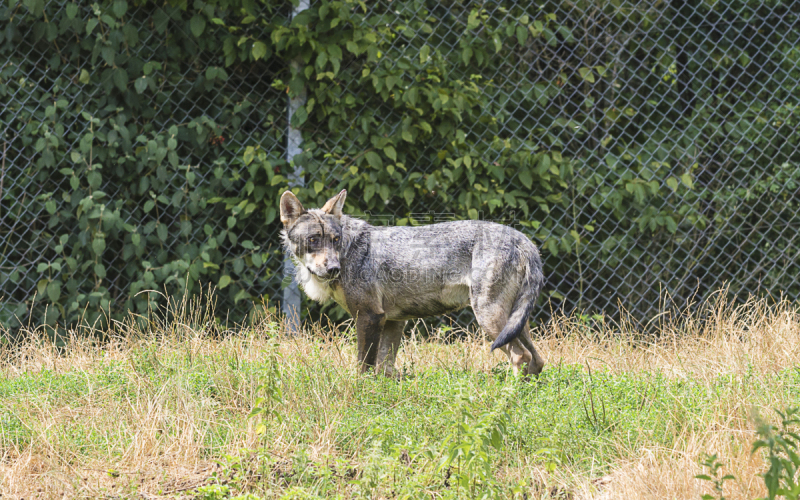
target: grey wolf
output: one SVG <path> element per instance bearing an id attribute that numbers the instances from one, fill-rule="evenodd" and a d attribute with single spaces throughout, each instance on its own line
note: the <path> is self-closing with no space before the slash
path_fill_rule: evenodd
<path id="1" fill-rule="evenodd" d="M 491 348 L 504 350 L 515 372 L 537 375 L 545 363 L 536 351 L 530 338 L 528 319 L 543 285 L 542 263 L 538 249 L 524 234 L 508 226 L 484 221 L 457 221 L 418 226 L 377 227 L 343 213 L 347 191 L 343 190 L 318 209 L 306 209 L 292 192 L 286 190 L 280 198 L 280 217 L 283 224 L 282 241 L 297 268 L 296 280 L 310 298 L 321 303 L 333 300 L 356 319 L 357 355 L 363 372 L 371 368 L 388 376 L 396 376 L 394 364 L 407 320 L 444 314 L 471 306 L 478 323 L 493 341 Z"/>

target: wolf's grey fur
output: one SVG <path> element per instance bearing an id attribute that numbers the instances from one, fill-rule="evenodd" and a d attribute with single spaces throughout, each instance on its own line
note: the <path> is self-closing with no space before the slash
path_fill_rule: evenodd
<path id="1" fill-rule="evenodd" d="M 528 317 L 542 288 L 543 280 L 541 259 L 537 248 L 525 235 L 507 226 L 483 221 L 456 221 L 416 227 L 375 227 L 362 220 L 346 216 L 342 211 L 346 194 L 344 190 L 319 209 L 306 210 L 289 190 L 282 195 L 280 205 L 283 244 L 295 261 L 298 271 L 297 280 L 309 296 L 316 301 L 325 302 L 332 299 L 356 318 L 358 357 L 364 370 L 374 365 L 388 375 L 393 373 L 394 362 L 406 320 L 453 312 L 471 305 L 479 324 L 494 341 L 491 347 L 504 349 L 516 371 L 526 365 L 527 374 L 539 374 L 544 363 L 534 348 L 528 332 Z"/>

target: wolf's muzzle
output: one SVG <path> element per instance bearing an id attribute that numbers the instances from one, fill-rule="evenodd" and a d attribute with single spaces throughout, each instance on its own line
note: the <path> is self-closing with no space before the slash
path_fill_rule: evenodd
<path id="1" fill-rule="evenodd" d="M 326 271 L 328 276 L 331 276 L 338 275 L 340 271 L 340 268 L 338 264 L 334 264 L 332 265 L 328 265 Z"/>

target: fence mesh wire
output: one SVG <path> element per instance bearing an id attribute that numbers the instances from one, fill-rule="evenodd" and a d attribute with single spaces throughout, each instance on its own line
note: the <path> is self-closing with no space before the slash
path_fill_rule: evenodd
<path id="1" fill-rule="evenodd" d="M 570 202 L 555 206 L 547 216 L 565 228 L 580 220 L 579 238 L 568 245 L 596 250 L 563 255 L 563 263 L 545 270 L 549 295 L 568 310 L 616 312 L 620 307 L 647 318 L 659 311 L 659 296 L 665 292 L 684 302 L 728 285 L 735 295 L 797 293 L 799 162 L 796 104 L 800 95 L 800 8 L 792 3 L 612 2 L 614 9 L 597 2 L 563 2 L 546 6 L 556 22 L 539 37 L 528 37 L 525 43 L 485 54 L 490 60 L 478 75 L 466 66 L 448 66 L 461 80 L 486 82 L 492 127 L 474 120 L 467 134 L 487 143 L 498 137 L 516 137 L 520 148 L 549 134 L 561 140 L 563 156 L 571 158 L 573 175 L 565 192 L 575 194 Z M 2 67 L 3 100 L 16 103 L 4 111 L 3 160 L 0 178 L 0 288 L 5 316 L 34 314 L 28 304 L 37 292 L 38 269 L 59 242 L 58 232 L 48 227 L 49 214 L 33 195 L 11 200 L 15 193 L 69 193 L 69 179 L 38 176 L 35 166 L 43 148 L 20 139 L 23 118 L 48 106 L 39 97 L 51 83 L 59 55 L 38 36 L 21 36 L 15 49 L 26 54 L 26 65 Z M 235 99 L 196 99 L 196 77 L 225 56 L 205 53 L 199 48 L 181 78 L 167 80 L 166 100 L 154 104 L 152 113 L 169 114 L 174 125 L 207 116 L 216 123 L 228 122 L 234 107 L 248 101 L 250 108 L 238 112 L 237 132 L 227 136 L 229 150 L 241 150 L 255 143 L 274 156 L 285 156 L 288 98 L 269 83 L 282 69 L 263 64 L 237 67 L 224 86 Z M 462 47 L 465 28 L 476 11 L 485 21 L 521 26 L 500 4 L 393 2 L 383 0 L 366 5 L 373 23 L 405 18 L 425 21 L 380 32 L 391 48 L 388 58 L 419 57 L 419 43 L 446 57 Z M 638 176 L 646 183 L 651 163 L 671 163 L 674 182 L 692 182 L 692 199 L 664 196 L 662 206 L 651 207 L 651 218 L 596 220 L 614 211 L 594 203 L 599 198 L 576 195 L 591 189 L 612 207 L 618 184 L 616 162 L 630 162 L 634 157 Z M 281 254 L 275 251 L 262 267 L 262 277 L 254 282 L 249 296 L 281 297 Z M 128 258 L 108 251 L 102 256 L 111 298 L 131 293 L 123 277 Z M 185 151 L 200 184 L 219 182 L 214 170 L 246 167 L 222 165 L 215 155 Z M 687 213 L 700 221 L 659 232 L 628 229 L 631 225 L 664 224 L 663 213 Z M 317 156 L 341 146 L 337 131 L 304 130 L 304 139 L 319 146 Z M 130 15 L 132 28 L 144 36 L 154 36 L 152 5 L 142 5 L 142 16 Z M 437 202 L 419 196 L 409 208 L 415 214 L 439 214 Z M 76 100 L 85 92 L 103 92 L 102 87 L 82 88 L 73 70 L 62 78 L 72 83 Z M 140 60 L 158 62 L 156 43 L 138 44 Z M 218 310 L 249 308 L 250 302 L 222 298 Z M 583 75 L 583 82 L 565 91 L 565 73 Z M 78 150 L 79 134 L 70 135 L 66 124 L 67 154 Z M 224 227 L 226 217 L 211 214 L 207 217 L 214 230 Z M 111 201 L 123 195 L 119 186 L 102 186 Z M 236 245 L 220 246 L 226 259 L 238 258 Z M 559 251 L 536 240 L 553 263 Z M 507 190 L 520 188 L 519 177 L 504 179 Z M 303 173 L 307 186 L 317 179 L 312 166 Z M 407 173 L 428 172 L 434 167 L 417 163 Z M 357 93 L 357 87 L 340 88 L 341 100 Z M 93 17 L 92 7 L 83 4 L 77 16 Z M 409 216 L 406 212 L 373 214 L 377 218 Z M 181 226 L 182 218 L 174 212 L 166 224 Z M 435 156 L 433 145 L 420 143 L 414 146 Z M 354 58 L 341 71 L 361 71 Z M 531 6 L 531 23 L 543 7 Z M 553 87 L 562 91 L 557 99 L 548 97 Z M 277 245 L 278 231 L 266 237 Z M 201 231 L 187 238 L 206 238 Z M 462 190 L 475 189 L 465 180 Z"/>

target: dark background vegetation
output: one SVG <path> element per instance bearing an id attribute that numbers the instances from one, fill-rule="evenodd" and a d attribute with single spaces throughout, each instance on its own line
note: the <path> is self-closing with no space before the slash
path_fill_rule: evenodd
<path id="1" fill-rule="evenodd" d="M 365 2 L 321 0 L 293 19 L 291 2 L 242 0 L 80 2 L 27 0 L 0 5 L 0 117 L 3 157 L 0 178 L 0 324 L 15 331 L 21 325 L 103 324 L 132 312 L 143 315 L 163 303 L 164 295 L 196 294 L 206 284 L 218 288 L 218 312 L 223 320 L 243 321 L 256 305 L 275 306 L 283 278 L 276 202 L 300 166 L 305 186 L 292 188 L 308 206 L 318 206 L 343 187 L 349 190 L 346 211 L 381 223 L 414 224 L 445 217 L 505 220 L 526 232 L 543 249 L 549 302 L 540 318 L 559 308 L 616 315 L 620 306 L 646 319 L 660 309 L 659 294 L 670 294 L 680 307 L 727 284 L 733 296 L 757 293 L 798 297 L 798 102 L 800 91 L 799 3 L 778 1 L 636 2 L 621 1 L 493 2 L 404 0 Z M 292 120 L 304 135 L 303 152 L 291 166 L 286 161 L 287 99 L 304 91 L 308 101 Z M 312 316 L 342 312 L 309 304 Z"/>

